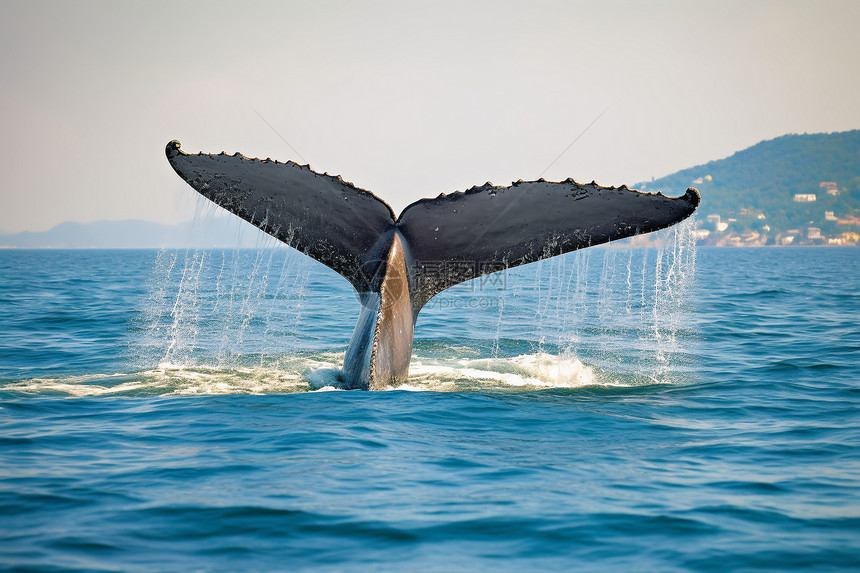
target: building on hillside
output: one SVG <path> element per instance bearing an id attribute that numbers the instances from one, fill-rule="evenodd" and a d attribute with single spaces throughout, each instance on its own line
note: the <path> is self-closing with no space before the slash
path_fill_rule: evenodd
<path id="1" fill-rule="evenodd" d="M 720 223 L 721 219 L 719 214 L 709 214 L 711 215 L 707 215 L 706 220 L 707 222 L 712 224 L 716 226 Z"/>
<path id="2" fill-rule="evenodd" d="M 780 241 L 782 245 L 790 245 L 794 243 L 796 239 L 800 236 L 800 230 L 796 229 L 792 229 L 787 231 L 786 230 L 786 235 Z"/>
<path id="3" fill-rule="evenodd" d="M 830 221 L 838 221 L 837 217 L 835 217 L 834 212 L 835 211 L 825 211 L 825 220 Z"/>
<path id="4" fill-rule="evenodd" d="M 807 239 L 812 240 L 821 239 L 821 232 L 820 228 L 812 227 L 807 228 Z"/>
<path id="5" fill-rule="evenodd" d="M 795 194 L 793 200 L 793 201 L 798 203 L 811 202 L 816 202 L 817 198 L 816 194 Z"/>
<path id="6" fill-rule="evenodd" d="M 836 182 L 819 182 L 819 188 L 825 190 L 827 194 L 834 196 L 838 196 L 839 192 L 838 187 Z"/>

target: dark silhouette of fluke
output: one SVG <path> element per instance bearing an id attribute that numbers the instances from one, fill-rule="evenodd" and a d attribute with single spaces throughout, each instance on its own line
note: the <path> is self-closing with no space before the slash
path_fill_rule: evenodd
<path id="1" fill-rule="evenodd" d="M 337 176 L 317 173 L 305 165 L 247 158 L 238 153 L 232 155 L 186 154 L 175 140 L 167 144 L 166 153 L 172 168 L 195 190 L 218 205 L 343 275 L 356 289 L 361 300 L 361 313 L 343 362 L 342 381 L 347 387 L 375 390 L 406 381 L 411 354 L 415 321 L 422 307 L 436 294 L 462 281 L 591 246 L 669 227 L 694 213 L 701 197 L 692 187 L 682 197 L 674 198 L 627 189 L 577 183 L 571 179 L 561 182 L 519 181 L 508 187 L 482 186 L 412 203 L 397 217 L 384 201 Z"/>

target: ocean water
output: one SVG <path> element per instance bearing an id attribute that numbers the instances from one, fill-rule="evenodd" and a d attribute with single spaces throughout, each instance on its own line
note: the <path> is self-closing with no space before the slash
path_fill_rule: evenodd
<path id="1" fill-rule="evenodd" d="M 697 249 L 684 238 L 683 228 L 660 249 L 617 247 L 585 250 L 455 287 L 432 300 L 418 321 L 409 382 L 384 392 L 341 391 L 336 376 L 359 309 L 350 285 L 325 268 L 286 248 L 210 251 L 2 251 L 0 262 L 0 568 L 8 570 L 228 570 L 343 571 L 608 570 L 631 571 L 857 570 L 860 562 L 860 251 L 851 248 Z"/>

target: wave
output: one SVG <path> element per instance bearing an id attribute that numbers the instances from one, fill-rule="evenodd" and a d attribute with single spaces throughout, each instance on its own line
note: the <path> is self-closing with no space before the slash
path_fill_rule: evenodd
<path id="1" fill-rule="evenodd" d="M 7 382 L 0 386 L 0 393 L 8 395 L 71 397 L 179 395 L 212 395 L 241 394 L 262 395 L 345 390 L 340 380 L 343 353 L 330 352 L 304 356 L 285 356 L 270 365 L 238 365 L 212 366 L 163 362 L 154 368 L 132 373 L 94 374 L 53 378 L 37 378 Z M 445 358 L 417 355 L 413 356 L 408 379 L 404 384 L 389 387 L 385 390 L 451 392 L 488 391 L 531 391 L 554 388 L 566 389 L 592 387 L 629 387 L 668 382 L 647 376 L 613 373 L 585 364 L 575 357 L 538 352 L 509 357 L 487 358 Z"/>

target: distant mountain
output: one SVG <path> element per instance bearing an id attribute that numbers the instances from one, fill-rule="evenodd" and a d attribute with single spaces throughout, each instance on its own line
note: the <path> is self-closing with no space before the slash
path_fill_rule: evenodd
<path id="1" fill-rule="evenodd" d="M 690 186 L 698 188 L 703 198 L 698 213 L 700 243 L 715 245 L 857 244 L 860 234 L 860 129 L 841 133 L 789 135 L 762 142 L 729 157 L 686 169 L 652 181 L 636 184 L 637 189 L 679 196 Z M 237 217 L 207 217 L 175 226 L 138 220 L 101 221 L 85 224 L 71 222 L 63 223 L 47 231 L 0 234 L 0 247 L 35 248 L 249 248 L 274 245 L 274 240 Z"/>
<path id="2" fill-rule="evenodd" d="M 89 223 L 65 222 L 43 232 L 23 232 L 11 234 L 0 234 L 0 247 L 13 248 L 159 248 L 251 248 L 263 245 L 270 245 L 273 240 L 252 226 L 234 217 L 212 217 L 175 225 L 166 225 L 142 220 L 98 221 Z"/>
<path id="3" fill-rule="evenodd" d="M 823 134 L 788 135 L 760 143 L 726 158 L 680 171 L 653 181 L 638 184 L 639 189 L 673 195 L 681 194 L 691 185 L 701 192 L 702 202 L 699 208 L 700 237 L 705 244 L 727 245 L 800 244 L 856 244 L 860 230 L 860 130 Z"/>

